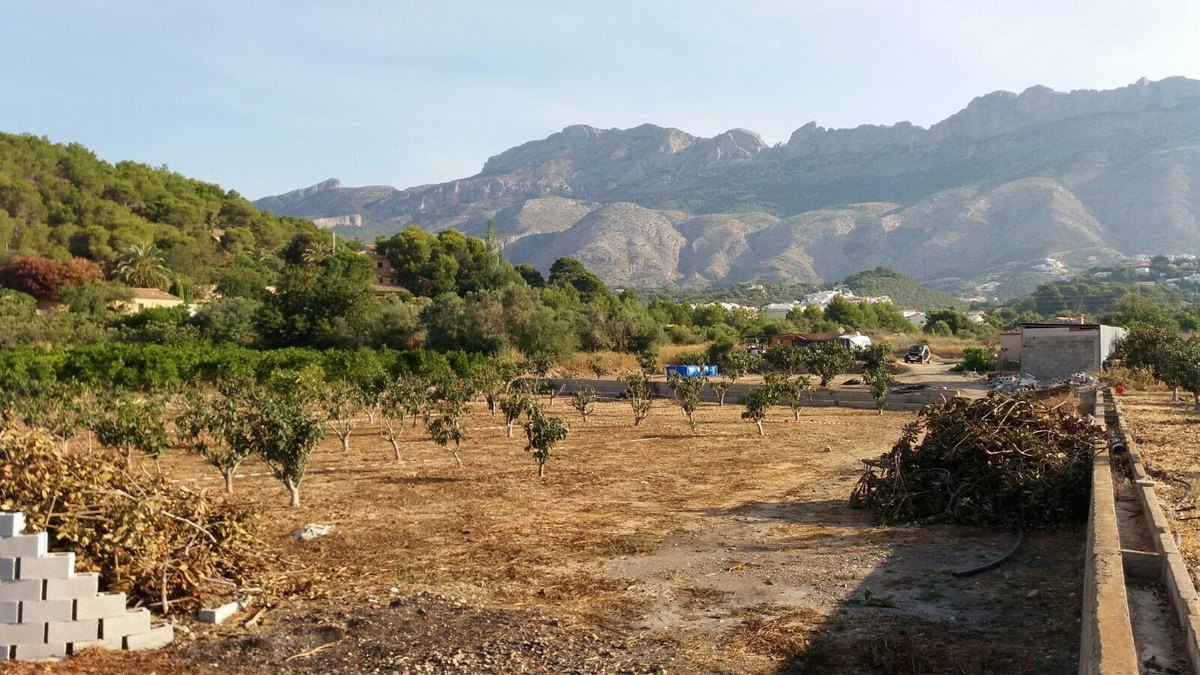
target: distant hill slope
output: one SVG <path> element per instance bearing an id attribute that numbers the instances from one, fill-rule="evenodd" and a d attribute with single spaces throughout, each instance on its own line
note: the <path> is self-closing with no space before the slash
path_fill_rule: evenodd
<path id="1" fill-rule="evenodd" d="M 334 181 L 255 202 L 261 208 L 305 218 L 362 214 L 365 226 L 342 233 L 369 239 L 414 222 L 434 231 L 452 226 L 478 235 L 493 216 L 512 260 L 544 266 L 551 253 L 576 256 L 612 284 L 695 285 L 749 281 L 816 281 L 838 279 L 859 270 L 885 266 L 941 288 L 961 289 L 993 281 L 993 294 L 1009 295 L 1028 290 L 1041 280 L 1034 268 L 1050 257 L 1073 269 L 1139 253 L 1200 253 L 1200 81 L 1172 77 L 1158 82 L 1141 81 L 1117 90 L 1058 92 L 1036 85 L 1019 94 L 997 92 L 972 100 L 963 110 L 926 129 L 908 123 L 831 130 L 807 123 L 782 144 L 768 147 L 755 133 L 738 128 L 709 139 L 650 124 L 624 130 L 574 126 L 491 157 L 478 175 L 446 183 L 399 190 L 389 187 L 347 188 Z"/>
<path id="2" fill-rule="evenodd" d="M 930 310 L 950 307 L 964 309 L 968 306 L 967 302 L 924 286 L 913 280 L 903 273 L 880 267 L 873 270 L 867 270 L 851 275 L 844 280 L 843 284 L 861 296 L 889 296 L 897 307 Z"/>

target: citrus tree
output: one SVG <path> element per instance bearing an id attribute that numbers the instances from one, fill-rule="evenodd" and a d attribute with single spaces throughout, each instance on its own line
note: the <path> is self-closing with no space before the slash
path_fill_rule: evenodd
<path id="1" fill-rule="evenodd" d="M 594 409 L 597 399 L 595 389 L 589 385 L 582 385 L 580 389 L 573 394 L 571 401 L 572 406 L 581 414 L 582 419 L 586 424 L 588 416 Z"/>
<path id="2" fill-rule="evenodd" d="M 341 443 L 343 451 L 349 451 L 352 431 L 356 423 L 355 416 L 359 411 L 360 398 L 354 386 L 345 382 L 340 382 L 327 387 L 321 401 L 326 417 L 326 424 L 338 437 Z"/>
<path id="3" fill-rule="evenodd" d="M 457 466 L 462 467 L 459 451 L 462 443 L 466 438 L 466 431 L 463 425 L 463 417 L 466 412 L 466 405 L 464 401 L 456 399 L 443 399 L 438 401 L 426 412 L 425 423 L 431 438 L 434 442 L 451 452 Z"/>
<path id="4" fill-rule="evenodd" d="M 516 394 L 504 398 L 499 401 L 499 407 L 505 418 L 507 430 L 507 436 L 511 438 L 513 435 L 513 430 L 516 423 L 522 415 L 528 413 L 536 403 L 528 396 L 524 394 Z"/>
<path id="5" fill-rule="evenodd" d="M 138 451 L 157 460 L 170 446 L 171 442 L 164 425 L 162 405 L 148 398 L 124 395 L 112 398 L 95 421 L 93 429 L 100 444 L 121 451 L 127 465 L 131 465 L 134 451 Z"/>
<path id="6" fill-rule="evenodd" d="M 769 409 L 776 401 L 776 394 L 768 387 L 764 386 L 754 390 L 740 399 L 745 409 L 741 414 L 741 418 L 752 422 L 756 425 L 760 437 L 765 436 L 762 422 L 766 416 Z"/>
<path id="7" fill-rule="evenodd" d="M 783 376 L 775 373 L 768 373 L 764 378 L 765 385 L 773 394 L 777 401 L 781 401 L 790 407 L 793 413 L 793 420 L 799 421 L 802 408 L 808 401 L 808 395 L 810 388 L 810 382 L 808 377 L 803 375 L 792 377 Z"/>
<path id="8" fill-rule="evenodd" d="M 244 421 L 236 401 L 226 396 L 196 394 L 185 403 L 184 409 L 176 418 L 177 432 L 189 450 L 203 457 L 208 463 L 217 468 L 223 478 L 225 492 L 231 495 L 234 491 L 234 476 L 240 464 L 249 454 L 249 448 L 230 442 L 238 433 L 237 425 Z"/>
<path id="9" fill-rule="evenodd" d="M 526 451 L 532 454 L 538 465 L 538 478 L 544 477 L 545 472 L 545 464 L 550 457 L 556 444 L 566 438 L 568 432 L 568 428 L 561 418 L 549 416 L 541 406 L 536 404 L 530 410 L 529 419 L 523 426 L 527 439 Z"/>
<path id="10" fill-rule="evenodd" d="M 628 375 L 623 379 L 627 385 L 625 395 L 634 413 L 634 426 L 638 426 L 648 415 L 652 407 L 654 396 L 654 389 L 648 376 L 643 372 L 635 372 Z"/>
<path id="11" fill-rule="evenodd" d="M 259 394 L 252 397 L 250 404 L 241 411 L 241 419 L 230 439 L 237 452 L 257 455 L 264 461 L 272 475 L 283 483 L 290 495 L 290 507 L 300 506 L 300 488 L 311 452 L 326 434 L 324 424 L 301 403 L 293 399 L 269 394 Z"/>
<path id="12" fill-rule="evenodd" d="M 889 385 L 893 378 L 889 368 L 891 349 L 887 343 L 877 343 L 859 352 L 863 362 L 863 379 L 870 389 L 880 415 L 882 415 L 886 401 L 886 395 Z"/>
<path id="13" fill-rule="evenodd" d="M 668 386 L 674 392 L 677 403 L 694 431 L 696 425 L 694 414 L 699 405 L 701 392 L 708 382 L 708 378 L 702 376 L 692 377 L 675 374 L 668 379 Z"/>
<path id="14" fill-rule="evenodd" d="M 818 376 L 820 380 L 819 387 L 827 387 L 832 379 L 845 371 L 853 361 L 853 357 L 848 349 L 835 342 L 825 342 L 810 345 L 800 348 L 801 357 L 809 372 Z"/>

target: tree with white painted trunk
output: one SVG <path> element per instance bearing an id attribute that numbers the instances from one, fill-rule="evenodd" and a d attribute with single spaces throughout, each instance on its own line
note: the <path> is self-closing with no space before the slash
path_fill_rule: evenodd
<path id="1" fill-rule="evenodd" d="M 507 437 L 512 437 L 514 426 L 522 415 L 528 413 L 536 403 L 531 398 L 523 394 L 515 394 L 499 400 L 499 407 L 505 418 L 507 431 Z"/>
<path id="2" fill-rule="evenodd" d="M 597 399 L 595 389 L 589 385 L 583 385 L 572 395 L 571 404 L 581 415 L 583 423 L 586 423 L 589 415 L 594 409 Z"/>

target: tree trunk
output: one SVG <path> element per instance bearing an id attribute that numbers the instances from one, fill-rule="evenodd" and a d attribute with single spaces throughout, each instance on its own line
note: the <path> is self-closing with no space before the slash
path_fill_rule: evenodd
<path id="1" fill-rule="evenodd" d="M 794 421 L 799 423 L 800 419 L 800 411 L 799 409 L 795 409 L 793 410 L 794 416 Z"/>
<path id="2" fill-rule="evenodd" d="M 1194 410 L 1200 411 L 1200 392 L 1196 392 L 1193 394 L 1195 399 L 1194 406 Z"/>
<path id="3" fill-rule="evenodd" d="M 585 411 L 581 411 L 582 420 L 585 424 L 587 421 L 588 413 Z"/>
<path id="4" fill-rule="evenodd" d="M 507 437 L 513 437 L 513 432 L 514 422 L 510 421 L 507 424 Z"/>
<path id="5" fill-rule="evenodd" d="M 762 420 L 756 420 L 755 423 L 756 424 L 759 436 L 762 437 L 765 435 L 762 423 Z"/>
<path id="6" fill-rule="evenodd" d="M 1179 386 L 1172 386 L 1172 401 L 1176 403 L 1179 399 Z"/>
<path id="7" fill-rule="evenodd" d="M 375 420 L 375 411 L 368 409 L 366 412 L 368 420 L 368 424 L 374 424 Z"/>
<path id="8" fill-rule="evenodd" d="M 339 433 L 339 436 L 341 443 L 343 451 L 349 452 L 350 448 L 350 433 L 347 431 L 345 434 Z"/>
<path id="9" fill-rule="evenodd" d="M 234 473 L 237 467 L 229 468 L 220 470 L 224 480 L 224 488 L 226 494 L 233 494 L 234 490 Z"/>
<path id="10" fill-rule="evenodd" d="M 456 444 L 454 449 L 451 451 L 458 467 L 462 468 L 462 463 L 458 453 L 459 446 Z"/>
<path id="11" fill-rule="evenodd" d="M 394 449 L 395 457 L 397 461 L 401 460 L 401 454 L 397 439 L 394 435 L 390 435 L 388 439 Z"/>
<path id="12" fill-rule="evenodd" d="M 289 491 L 290 495 L 290 507 L 300 507 L 300 490 L 299 485 L 293 483 L 289 477 L 284 480 L 285 485 Z"/>
<path id="13" fill-rule="evenodd" d="M 725 392 L 718 392 L 718 405 L 719 407 L 723 407 L 725 395 Z"/>
<path id="14" fill-rule="evenodd" d="M 132 447 L 125 447 L 125 463 L 127 467 L 132 467 L 132 460 L 133 454 Z"/>
<path id="15" fill-rule="evenodd" d="M 539 462 L 538 475 L 539 479 L 544 477 L 545 471 L 545 462 Z"/>

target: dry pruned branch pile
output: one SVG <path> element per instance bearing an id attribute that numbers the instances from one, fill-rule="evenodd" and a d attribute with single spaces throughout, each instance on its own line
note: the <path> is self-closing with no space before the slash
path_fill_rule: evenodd
<path id="1" fill-rule="evenodd" d="M 52 550 L 74 551 L 78 570 L 100 571 L 103 589 L 126 592 L 131 600 L 166 611 L 192 610 L 205 595 L 224 596 L 240 593 L 265 581 L 271 564 L 263 552 L 265 547 L 255 534 L 250 514 L 210 495 L 174 485 L 162 476 L 129 472 L 122 462 L 106 454 L 66 452 L 40 433 L 19 434 L 0 428 L 0 511 L 24 511 L 30 531 L 48 531 Z"/>
<path id="2" fill-rule="evenodd" d="M 1051 410 L 1031 400 L 994 395 L 974 400 L 959 398 L 927 407 L 905 430 L 890 452 L 875 460 L 864 460 L 868 467 L 852 493 L 851 504 L 871 509 L 882 523 L 913 522 L 940 522 L 1007 528 L 1050 528 L 1083 522 L 1088 511 L 1091 463 L 1098 433 L 1087 419 L 1060 406 Z"/>

